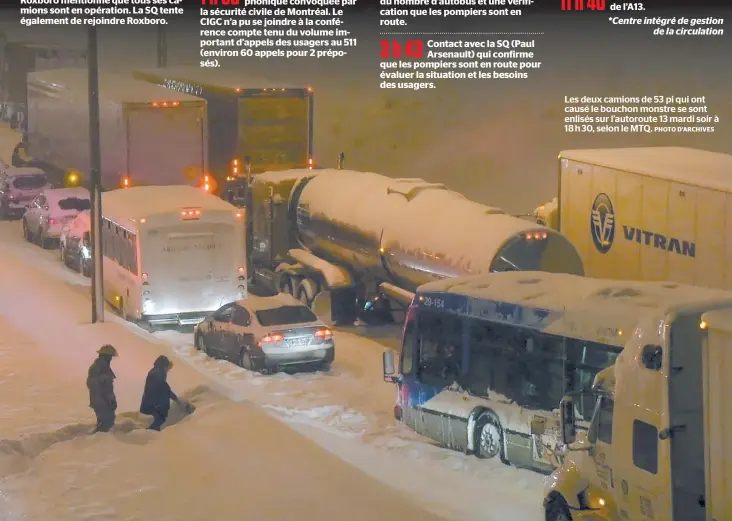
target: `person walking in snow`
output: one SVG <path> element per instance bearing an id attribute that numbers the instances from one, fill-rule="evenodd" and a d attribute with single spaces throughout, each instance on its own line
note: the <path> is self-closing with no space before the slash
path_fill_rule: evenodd
<path id="1" fill-rule="evenodd" d="M 102 432 L 109 432 L 115 423 L 117 404 L 114 388 L 115 375 L 111 368 L 112 358 L 117 357 L 118 353 L 112 345 L 106 344 L 97 351 L 98 357 L 89 368 L 87 382 L 90 398 L 90 406 L 95 412 L 97 424 L 93 433 Z"/>
<path id="2" fill-rule="evenodd" d="M 165 356 L 160 355 L 155 361 L 153 367 L 149 372 L 147 376 L 141 403 L 140 410 L 142 414 L 153 416 L 153 423 L 147 428 L 151 430 L 160 431 L 162 426 L 166 422 L 169 413 L 171 400 L 178 403 L 183 403 L 172 390 L 167 381 L 167 374 L 173 366 L 173 362 Z"/>

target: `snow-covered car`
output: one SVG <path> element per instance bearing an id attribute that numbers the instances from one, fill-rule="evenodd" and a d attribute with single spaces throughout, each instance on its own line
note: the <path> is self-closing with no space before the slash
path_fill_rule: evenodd
<path id="1" fill-rule="evenodd" d="M 63 227 L 60 239 L 60 254 L 61 262 L 68 267 L 73 269 L 86 276 L 90 276 L 91 272 L 91 264 L 90 211 L 83 211 L 77 215 L 75 219 L 68 225 Z"/>
<path id="2" fill-rule="evenodd" d="M 5 220 L 9 218 L 20 218 L 40 193 L 51 186 L 45 173 L 40 169 L 27 167 L 19 168 L 7 166 L 0 170 L 0 220 Z"/>
<path id="3" fill-rule="evenodd" d="M 224 305 L 195 327 L 194 338 L 196 348 L 211 357 L 224 359 L 235 363 L 249 370 L 270 373 L 286 368 L 309 367 L 327 370 L 335 357 L 333 333 L 309 308 L 290 295 L 280 294 L 270 297 L 259 297 L 250 295 L 245 299 Z"/>
<path id="4" fill-rule="evenodd" d="M 58 244 L 63 228 L 71 223 L 79 213 L 90 209 L 90 192 L 84 188 L 72 188 L 44 189 L 28 208 L 23 216 L 23 235 L 30 242 L 35 242 L 45 249 Z"/>

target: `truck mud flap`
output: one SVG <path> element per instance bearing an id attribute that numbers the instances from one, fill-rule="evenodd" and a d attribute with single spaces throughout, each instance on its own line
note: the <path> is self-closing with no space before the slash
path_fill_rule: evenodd
<path id="1" fill-rule="evenodd" d="M 330 290 L 331 294 L 331 317 L 335 325 L 351 325 L 357 320 L 359 311 L 357 297 L 357 292 L 355 287 L 345 287 L 341 288 L 334 288 Z"/>

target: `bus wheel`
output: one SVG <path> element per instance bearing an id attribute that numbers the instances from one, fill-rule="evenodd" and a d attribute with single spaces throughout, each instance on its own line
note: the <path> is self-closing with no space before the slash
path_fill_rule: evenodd
<path id="1" fill-rule="evenodd" d="M 504 460 L 503 453 L 503 435 L 500 423 L 493 415 L 485 414 L 478 421 L 475 430 L 476 448 L 475 452 L 476 456 L 482 459 L 490 459 L 500 455 L 502 460 Z"/>
<path id="2" fill-rule="evenodd" d="M 545 510 L 545 517 L 546 521 L 572 521 L 572 516 L 565 500 L 558 494 L 554 493 L 548 501 Z"/>
<path id="3" fill-rule="evenodd" d="M 309 308 L 312 308 L 312 305 L 315 298 L 317 296 L 318 290 L 317 284 L 311 279 L 303 279 L 300 283 L 298 287 L 298 299 L 305 305 Z"/>

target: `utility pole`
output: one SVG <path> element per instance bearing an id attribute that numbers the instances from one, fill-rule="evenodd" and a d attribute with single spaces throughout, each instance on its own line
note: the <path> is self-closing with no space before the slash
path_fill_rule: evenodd
<path id="1" fill-rule="evenodd" d="M 167 67 L 167 35 L 166 30 L 164 25 L 158 25 L 157 32 L 157 64 L 158 68 Z"/>
<path id="2" fill-rule="evenodd" d="M 102 257 L 101 224 L 102 220 L 101 189 L 101 152 L 100 137 L 98 49 L 97 32 L 96 25 L 88 28 L 88 88 L 89 122 L 90 167 L 91 187 L 91 231 L 92 253 L 92 323 L 104 322 L 103 266 Z"/>

